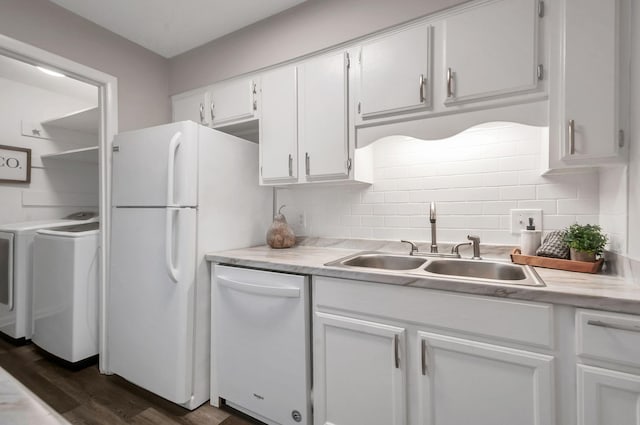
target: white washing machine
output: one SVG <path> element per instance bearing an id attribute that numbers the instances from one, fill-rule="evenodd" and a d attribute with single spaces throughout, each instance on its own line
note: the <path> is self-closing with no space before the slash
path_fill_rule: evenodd
<path id="1" fill-rule="evenodd" d="M 97 221 L 97 214 L 92 212 L 79 212 L 60 219 L 42 220 L 0 225 L 0 332 L 19 342 L 30 339 L 33 331 L 32 308 L 32 297 L 33 241 L 37 231 L 43 229 Z"/>
<path id="2" fill-rule="evenodd" d="M 98 284 L 99 256 L 99 224 L 95 222 L 78 225 L 39 230 L 34 239 L 33 302 L 34 324 L 33 343 L 45 351 L 71 363 L 76 363 L 94 356 L 98 355 Z"/>

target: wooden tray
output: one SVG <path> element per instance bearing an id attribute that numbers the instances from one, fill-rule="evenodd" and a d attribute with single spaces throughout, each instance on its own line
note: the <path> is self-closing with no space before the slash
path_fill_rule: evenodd
<path id="1" fill-rule="evenodd" d="M 587 273 L 598 273 L 602 266 L 604 260 L 602 258 L 594 262 L 585 262 L 537 256 L 522 255 L 520 248 L 515 248 L 510 255 L 513 263 L 547 268 Z"/>

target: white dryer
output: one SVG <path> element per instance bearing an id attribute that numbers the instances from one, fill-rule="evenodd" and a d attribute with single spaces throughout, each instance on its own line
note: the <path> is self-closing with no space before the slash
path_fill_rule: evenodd
<path id="1" fill-rule="evenodd" d="M 76 363 L 98 355 L 98 285 L 99 263 L 99 224 L 95 222 L 84 224 L 39 230 L 34 240 L 33 302 L 34 324 L 33 343 L 45 351 L 71 363 Z"/>
<path id="2" fill-rule="evenodd" d="M 32 308 L 33 241 L 37 231 L 43 229 L 85 223 L 97 220 L 97 214 L 92 212 L 82 212 L 68 215 L 66 218 L 24 222 L 0 225 L 0 332 L 19 342 L 31 339 L 33 329 Z"/>

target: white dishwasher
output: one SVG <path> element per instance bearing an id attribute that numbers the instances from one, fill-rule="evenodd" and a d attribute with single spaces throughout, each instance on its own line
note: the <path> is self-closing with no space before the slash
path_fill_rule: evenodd
<path id="1" fill-rule="evenodd" d="M 228 405 L 270 425 L 284 425 L 311 424 L 310 304 L 309 299 L 309 279 L 305 276 L 254 270 L 228 266 L 214 265 L 212 272 L 212 328 L 214 332 L 212 339 L 212 377 L 220 397 Z"/>

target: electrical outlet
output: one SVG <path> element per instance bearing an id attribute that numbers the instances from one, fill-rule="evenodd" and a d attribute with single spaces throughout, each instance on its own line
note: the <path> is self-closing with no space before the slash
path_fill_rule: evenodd
<path id="1" fill-rule="evenodd" d="M 528 220 L 530 217 L 533 218 L 533 222 L 536 230 L 542 230 L 542 209 L 510 209 L 511 219 L 511 234 L 518 235 L 520 234 L 521 230 L 525 230 L 528 224 Z"/>

